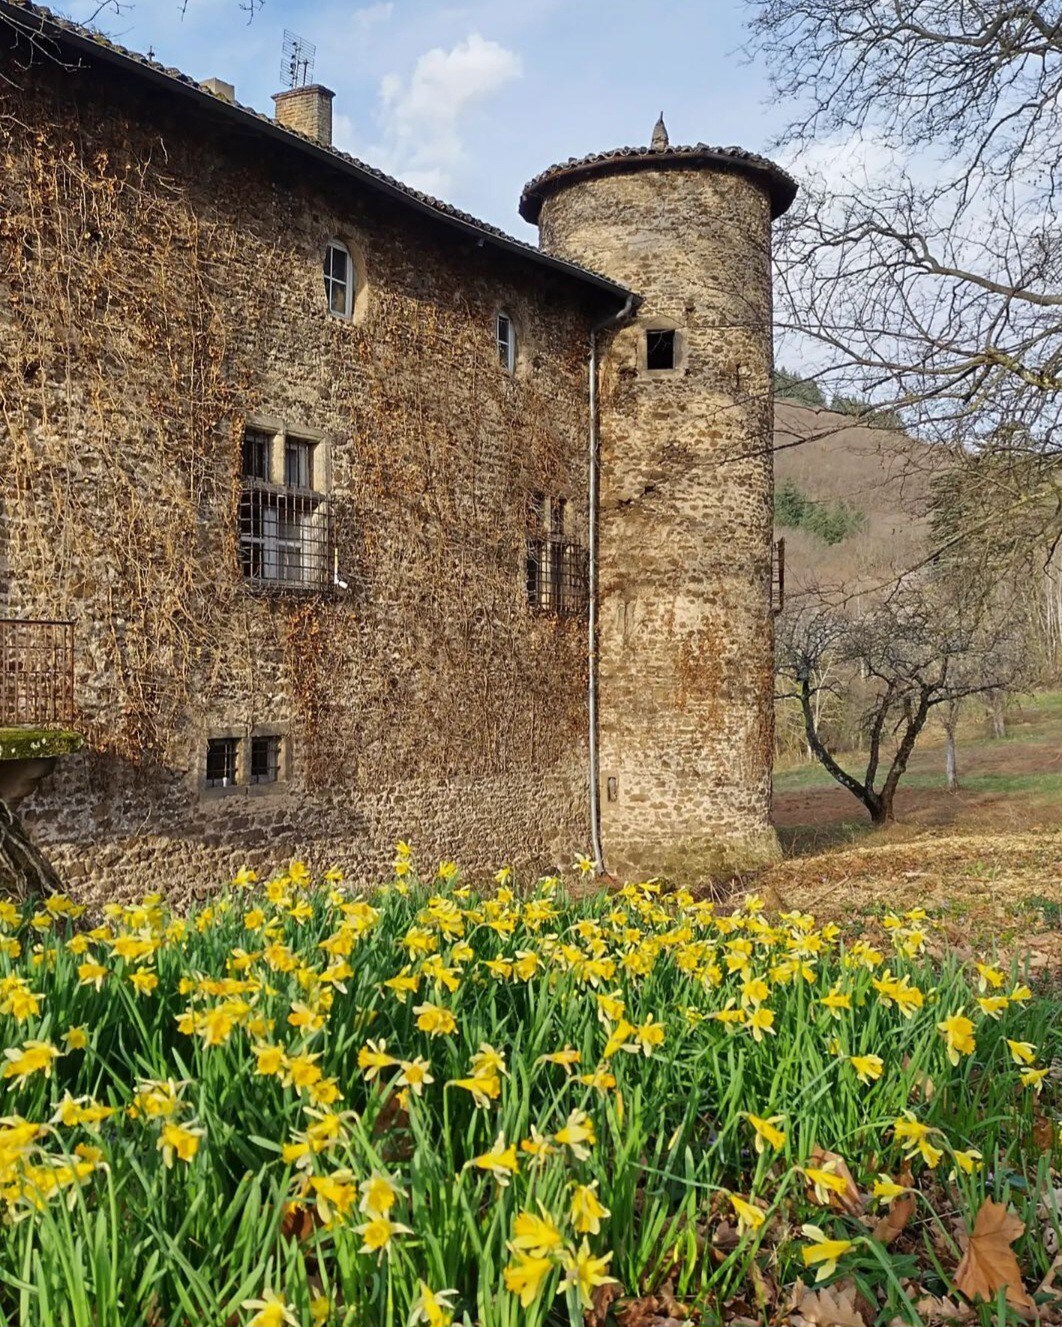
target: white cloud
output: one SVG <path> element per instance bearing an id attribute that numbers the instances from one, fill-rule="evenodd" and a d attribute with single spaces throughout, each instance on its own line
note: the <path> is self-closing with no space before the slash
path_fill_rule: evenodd
<path id="1" fill-rule="evenodd" d="M 420 56 L 407 79 L 393 72 L 384 76 L 379 87 L 380 108 L 377 116 L 384 142 L 371 150 L 369 158 L 413 186 L 435 195 L 446 195 L 466 156 L 461 133 L 471 109 L 496 95 L 523 72 L 519 56 L 498 43 L 474 33 L 448 50 L 433 48 Z"/>
<path id="2" fill-rule="evenodd" d="M 394 4 L 388 0 L 384 0 L 384 2 L 372 4 L 355 10 L 350 17 L 355 27 L 363 31 L 389 19 L 394 12 Z"/>

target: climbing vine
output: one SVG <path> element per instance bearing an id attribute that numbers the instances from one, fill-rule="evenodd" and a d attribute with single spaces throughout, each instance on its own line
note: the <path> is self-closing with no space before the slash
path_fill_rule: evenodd
<path id="1" fill-rule="evenodd" d="M 193 727 L 229 712 L 252 719 L 297 716 L 307 781 L 353 783 L 547 765 L 562 759 L 582 733 L 583 626 L 529 615 L 521 585 L 526 493 L 534 489 L 582 496 L 585 428 L 581 320 L 543 319 L 538 359 L 514 380 L 499 372 L 490 330 L 495 296 L 483 278 L 459 279 L 463 256 L 441 251 L 436 271 L 410 272 L 410 251 L 431 254 L 437 236 L 397 239 L 353 198 L 323 199 L 296 170 L 274 163 L 271 177 L 252 161 L 205 164 L 177 123 L 155 131 L 119 93 L 79 113 L 39 70 L 32 90 L 6 87 L 0 98 L 0 287 L 5 293 L 0 399 L 5 455 L 4 521 L 12 607 L 29 615 L 78 617 L 78 696 L 93 747 L 132 761 L 164 757 Z M 330 594 L 253 596 L 241 580 L 237 544 L 242 420 L 262 412 L 325 430 L 333 450 L 332 516 L 337 565 L 347 588 Z M 356 326 L 323 315 L 315 255 L 329 231 L 328 207 L 350 209 L 369 250 L 369 314 Z"/>

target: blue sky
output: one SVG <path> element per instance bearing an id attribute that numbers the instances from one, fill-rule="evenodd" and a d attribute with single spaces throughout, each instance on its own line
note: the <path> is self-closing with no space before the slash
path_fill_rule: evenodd
<path id="1" fill-rule="evenodd" d="M 524 182 L 559 159 L 623 145 L 647 143 L 656 114 L 663 108 L 673 143 L 702 141 L 764 150 L 782 117 L 769 106 L 764 74 L 740 55 L 745 11 L 741 0 L 482 0 L 450 4 L 427 0 L 267 0 L 250 23 L 238 0 L 190 0 L 182 17 L 179 0 L 121 0 L 120 12 L 104 9 L 95 24 L 116 40 L 201 79 L 215 75 L 235 84 L 238 101 L 271 113 L 270 94 L 279 90 L 282 38 L 286 27 L 317 46 L 315 80 L 335 89 L 336 145 L 523 238 L 535 238 L 515 209 Z M 93 0 L 66 0 L 64 12 L 82 21 L 99 7 Z"/>

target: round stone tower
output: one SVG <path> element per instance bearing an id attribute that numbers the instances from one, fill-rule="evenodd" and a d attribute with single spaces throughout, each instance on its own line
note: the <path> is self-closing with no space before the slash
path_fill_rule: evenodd
<path id="1" fill-rule="evenodd" d="M 600 456 L 598 665 L 600 826 L 604 863 L 617 876 L 664 874 L 686 880 L 768 859 L 778 851 L 769 815 L 773 737 L 772 521 L 772 349 L 771 222 L 791 205 L 797 186 L 773 163 L 737 148 L 671 147 L 661 119 L 649 148 L 626 148 L 554 166 L 524 188 L 520 213 L 540 228 L 540 247 L 625 284 L 641 300 L 631 320 L 602 345 L 598 414 Z"/>

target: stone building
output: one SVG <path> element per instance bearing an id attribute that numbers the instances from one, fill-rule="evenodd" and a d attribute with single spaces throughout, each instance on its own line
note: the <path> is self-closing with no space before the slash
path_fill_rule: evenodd
<path id="1" fill-rule="evenodd" d="M 537 250 L 332 148 L 330 91 L 314 85 L 277 94 L 274 119 L 240 106 L 227 83 L 200 84 L 21 0 L 0 0 L 0 619 L 0 792 L 6 727 L 61 720 L 84 737 L 82 749 L 46 765 L 19 807 L 25 826 L 72 885 L 109 894 L 208 887 L 243 862 L 266 867 L 295 854 L 367 876 L 385 866 L 396 837 L 412 839 L 423 856 L 546 867 L 590 850 L 613 874 L 691 874 L 771 853 L 771 221 L 793 200 L 794 183 L 770 162 L 737 149 L 671 148 L 660 124 L 652 144 L 555 166 L 525 188 L 520 212 L 541 227 Z M 66 630 L 34 623 L 73 623 L 72 681 L 64 670 Z"/>

